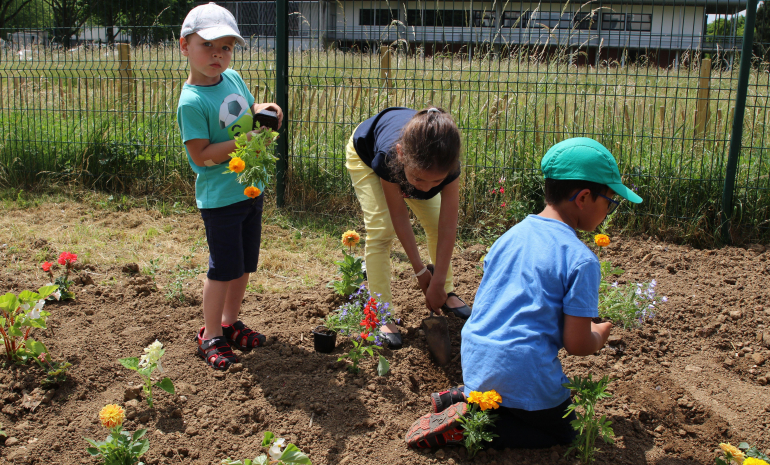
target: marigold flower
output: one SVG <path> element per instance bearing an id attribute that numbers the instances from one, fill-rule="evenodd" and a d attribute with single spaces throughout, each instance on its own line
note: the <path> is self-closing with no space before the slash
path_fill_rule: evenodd
<path id="1" fill-rule="evenodd" d="M 43 271 L 48 272 L 49 272 L 52 266 L 52 263 L 48 262 L 44 262 L 42 265 L 42 267 Z"/>
<path id="2" fill-rule="evenodd" d="M 251 198 L 255 198 L 259 196 L 261 194 L 261 190 L 258 188 L 254 186 L 249 186 L 245 188 L 244 193 L 247 196 Z"/>
<path id="3" fill-rule="evenodd" d="M 742 463 L 745 457 L 744 453 L 736 447 L 728 443 L 720 443 L 719 446 L 723 451 L 729 459 L 731 459 L 740 465 Z"/>
<path id="4" fill-rule="evenodd" d="M 344 232 L 342 236 L 342 245 L 349 247 L 354 247 L 359 243 L 360 239 L 360 235 L 356 231 L 352 230 L 347 230 L 349 231 Z"/>
<path id="5" fill-rule="evenodd" d="M 241 173 L 245 168 L 245 164 L 244 160 L 239 157 L 233 157 L 230 161 L 228 167 L 230 171 L 237 173 Z"/>
<path id="6" fill-rule="evenodd" d="M 747 457 L 743 463 L 743 465 L 770 465 L 768 462 L 764 461 L 764 460 L 752 457 Z"/>
<path id="7" fill-rule="evenodd" d="M 490 408 L 495 409 L 499 408 L 499 404 L 502 400 L 501 396 L 494 390 L 490 390 L 482 394 L 483 401 L 479 404 L 482 411 Z"/>
<path id="8" fill-rule="evenodd" d="M 110 429 L 120 426 L 123 422 L 125 417 L 124 410 L 120 406 L 113 404 L 108 404 L 100 411 L 99 416 L 101 422 L 104 427 Z"/>
<path id="9" fill-rule="evenodd" d="M 597 246 L 601 247 L 605 247 L 609 245 L 610 245 L 610 237 L 604 234 L 597 234 L 594 238 L 594 240 Z"/>
<path id="10" fill-rule="evenodd" d="M 483 401 L 483 395 L 481 392 L 475 391 L 471 391 L 467 399 L 468 403 L 472 403 L 479 404 Z"/>

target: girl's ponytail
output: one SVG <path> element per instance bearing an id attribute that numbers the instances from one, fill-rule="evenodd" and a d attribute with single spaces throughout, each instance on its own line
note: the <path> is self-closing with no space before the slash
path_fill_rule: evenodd
<path id="1" fill-rule="evenodd" d="M 418 111 L 402 129 L 401 136 L 397 143 L 401 145 L 403 156 L 401 162 L 395 155 L 388 160 L 393 173 L 400 173 L 396 176 L 403 177 L 403 167 L 425 171 L 455 173 L 460 170 L 461 140 L 460 132 L 452 117 L 443 108 L 431 107 Z M 410 187 L 404 178 L 398 181 L 406 193 Z"/>

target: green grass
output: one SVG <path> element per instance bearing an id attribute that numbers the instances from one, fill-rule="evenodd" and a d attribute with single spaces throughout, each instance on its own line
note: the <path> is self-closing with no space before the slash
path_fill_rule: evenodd
<path id="1" fill-rule="evenodd" d="M 596 138 L 614 152 L 627 182 L 634 184 L 645 201 L 640 207 L 623 206 L 628 213 L 618 224 L 630 230 L 657 234 L 676 240 L 707 244 L 716 242 L 738 70 L 715 69 L 711 71 L 709 113 L 705 134 L 695 132 L 695 113 L 700 82 L 699 57 L 691 54 L 677 70 L 639 63 L 621 68 L 617 62 L 604 62 L 596 66 L 575 66 L 574 56 L 563 50 L 545 61 L 542 49 L 521 49 L 505 57 L 477 54 L 472 61 L 462 54 L 425 56 L 401 51 L 392 58 L 392 89 L 385 89 L 380 78 L 380 55 L 334 51 L 291 53 L 290 62 L 288 123 L 290 163 L 286 201 L 295 212 L 319 212 L 314 221 L 332 224 L 342 213 L 353 219 L 359 211 L 344 165 L 345 145 L 356 125 L 381 109 L 395 105 L 421 107 L 432 104 L 449 109 L 464 133 L 464 168 L 461 207 L 461 231 L 465 236 L 493 236 L 543 206 L 539 162 L 548 147 L 567 137 L 584 136 Z M 0 66 L 1 126 L 0 181 L 7 186 L 27 186 L 43 180 L 141 195 L 152 194 L 169 212 L 174 206 L 168 199 L 184 192 L 184 205 L 191 205 L 193 176 L 179 138 L 174 114 L 180 85 L 186 75 L 186 63 L 174 47 L 143 47 L 132 51 L 133 83 L 130 102 L 122 98 L 116 58 L 109 49 L 76 51 L 64 57 L 62 52 L 42 51 L 34 62 L 21 62 L 5 55 Z M 767 72 L 752 71 L 736 191 L 735 239 L 743 242 L 770 236 L 770 162 L 767 156 L 767 101 L 770 91 Z M 274 53 L 254 49 L 244 52 L 232 63 L 261 101 L 272 100 Z M 505 195 L 490 193 L 504 177 Z M 120 209 L 120 198 L 112 202 Z"/>

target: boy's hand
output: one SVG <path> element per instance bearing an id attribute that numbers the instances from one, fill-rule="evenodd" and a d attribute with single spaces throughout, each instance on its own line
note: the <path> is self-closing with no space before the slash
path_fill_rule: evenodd
<path id="1" fill-rule="evenodd" d="M 282 124 L 283 114 L 282 109 L 275 103 L 255 103 L 252 107 L 252 114 L 255 114 L 265 109 L 274 111 L 277 113 L 278 123 L 278 128 L 280 128 Z"/>
<path id="2" fill-rule="evenodd" d="M 592 331 L 598 333 L 601 339 L 601 346 L 603 347 L 609 337 L 612 326 L 613 326 L 611 322 L 595 323 L 592 322 Z"/>

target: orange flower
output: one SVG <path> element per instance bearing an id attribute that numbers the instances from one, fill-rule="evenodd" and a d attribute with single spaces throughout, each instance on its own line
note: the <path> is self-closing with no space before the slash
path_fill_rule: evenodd
<path id="1" fill-rule="evenodd" d="M 468 399 L 468 403 L 473 403 L 480 404 L 483 400 L 483 395 L 481 392 L 475 391 L 471 391 L 471 392 L 468 396 L 467 401 Z"/>
<path id="2" fill-rule="evenodd" d="M 352 230 L 347 230 L 349 231 L 344 232 L 342 236 L 342 245 L 349 247 L 354 247 L 359 243 L 360 239 L 360 235 L 356 231 Z"/>
<path id="3" fill-rule="evenodd" d="M 245 164 L 244 160 L 239 157 L 232 157 L 229 163 L 229 170 L 233 172 L 238 173 L 242 172 L 245 168 Z"/>
<path id="4" fill-rule="evenodd" d="M 245 188 L 244 193 L 247 196 L 251 198 L 255 198 L 259 196 L 261 194 L 261 190 L 258 188 L 254 186 L 249 186 Z"/>
<path id="5" fill-rule="evenodd" d="M 744 453 L 736 447 L 728 443 L 720 443 L 719 446 L 723 451 L 727 457 L 727 458 L 732 460 L 738 464 L 742 463 L 745 457 Z"/>
<path id="6" fill-rule="evenodd" d="M 499 403 L 503 401 L 501 397 L 495 390 L 490 390 L 482 394 L 483 400 L 480 404 L 480 407 L 482 411 L 489 409 L 496 409 L 499 407 Z"/>
<path id="7" fill-rule="evenodd" d="M 101 422 L 104 427 L 110 429 L 120 426 L 123 422 L 125 417 L 124 411 L 120 406 L 113 404 L 108 404 L 100 411 L 99 416 Z"/>
<path id="8" fill-rule="evenodd" d="M 609 245 L 610 245 L 610 237 L 604 234 L 597 234 L 594 238 L 594 240 L 597 246 L 601 247 L 605 247 Z"/>

